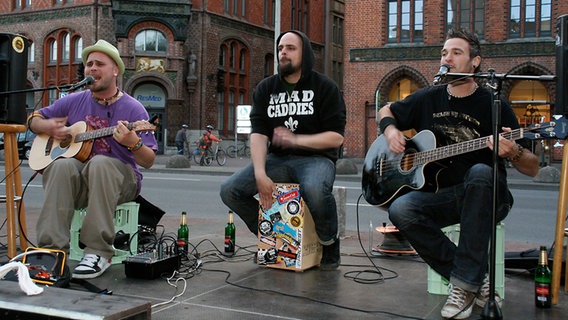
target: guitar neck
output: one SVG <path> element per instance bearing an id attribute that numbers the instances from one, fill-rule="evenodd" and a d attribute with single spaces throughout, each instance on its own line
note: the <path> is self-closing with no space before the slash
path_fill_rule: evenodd
<path id="1" fill-rule="evenodd" d="M 114 130 L 117 126 L 110 126 L 112 127 L 107 127 L 95 130 L 80 133 L 75 136 L 74 142 L 81 142 L 96 139 L 102 137 L 109 136 L 113 134 Z M 135 123 L 129 123 L 125 126 L 131 131 L 134 127 Z"/>
<path id="2" fill-rule="evenodd" d="M 425 164 L 431 162 L 474 151 L 483 149 L 487 147 L 486 143 L 490 140 L 490 136 L 480 138 L 464 142 L 454 144 L 430 150 L 414 153 L 414 165 Z M 517 140 L 523 138 L 523 130 L 522 128 L 516 129 L 509 132 L 504 132 L 499 135 L 509 140 Z"/>

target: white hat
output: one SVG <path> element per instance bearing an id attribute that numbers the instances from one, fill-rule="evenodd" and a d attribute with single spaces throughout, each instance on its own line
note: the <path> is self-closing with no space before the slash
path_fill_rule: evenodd
<path id="1" fill-rule="evenodd" d="M 119 74 L 123 74 L 125 69 L 124 63 L 120 56 L 118 49 L 114 46 L 108 42 L 104 40 L 99 40 L 93 45 L 85 48 L 82 52 L 82 56 L 83 64 L 86 65 L 87 59 L 89 54 L 93 52 L 102 52 L 106 54 L 113 59 L 119 68 Z"/>

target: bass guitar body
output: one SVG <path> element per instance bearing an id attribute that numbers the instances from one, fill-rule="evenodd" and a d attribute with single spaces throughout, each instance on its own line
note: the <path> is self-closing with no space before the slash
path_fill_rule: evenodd
<path id="1" fill-rule="evenodd" d="M 395 154 L 390 151 L 385 136 L 381 135 L 374 141 L 366 155 L 363 168 L 362 179 L 362 187 L 363 195 L 368 203 L 380 207 L 387 207 L 397 197 L 411 190 L 417 190 L 423 188 L 426 182 L 424 171 L 425 164 L 416 164 L 414 155 L 420 152 L 436 149 L 436 140 L 434 135 L 431 131 L 425 130 L 420 132 L 412 138 L 407 138 L 405 150 L 402 154 Z"/>

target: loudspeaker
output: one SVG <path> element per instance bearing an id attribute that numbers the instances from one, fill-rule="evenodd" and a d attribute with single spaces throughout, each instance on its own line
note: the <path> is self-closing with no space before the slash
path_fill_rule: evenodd
<path id="1" fill-rule="evenodd" d="M 556 76 L 557 82 L 555 114 L 568 116 L 568 14 L 560 16 L 557 20 L 556 47 Z"/>
<path id="2" fill-rule="evenodd" d="M 26 116 L 25 93 L 11 93 L 11 92 L 25 89 L 27 69 L 29 40 L 21 35 L 6 33 L 0 33 L 0 123 L 24 124 L 26 120 Z"/>

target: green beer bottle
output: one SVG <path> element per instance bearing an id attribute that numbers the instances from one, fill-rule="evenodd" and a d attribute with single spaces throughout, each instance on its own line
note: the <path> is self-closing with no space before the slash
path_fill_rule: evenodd
<path id="1" fill-rule="evenodd" d="M 189 229 L 187 223 L 187 214 L 184 210 L 181 215 L 181 220 L 180 225 L 178 229 L 177 236 L 177 246 L 178 254 L 184 256 L 188 253 L 189 233 Z"/>
<path id="2" fill-rule="evenodd" d="M 225 228 L 224 250 L 224 254 L 227 256 L 233 256 L 235 252 L 235 227 L 233 219 L 233 212 L 229 209 L 228 216 L 228 222 Z"/>
<path id="3" fill-rule="evenodd" d="M 551 308 L 551 272 L 548 266 L 548 262 L 546 246 L 541 246 L 540 249 L 539 262 L 537 267 L 535 271 L 535 303 L 536 307 L 543 308 Z"/>

